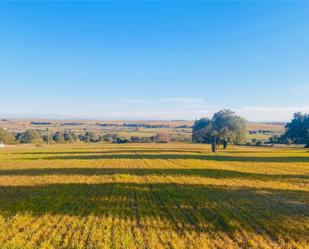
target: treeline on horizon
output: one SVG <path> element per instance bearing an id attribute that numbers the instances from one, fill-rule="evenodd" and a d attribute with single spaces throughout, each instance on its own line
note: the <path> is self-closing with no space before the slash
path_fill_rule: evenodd
<path id="1" fill-rule="evenodd" d="M 171 128 L 171 126 L 167 124 L 155 124 L 135 123 L 126 123 L 122 124 L 110 123 L 96 123 L 95 125 L 102 127 L 117 127 L 136 128 L 154 129 L 161 128 Z M 43 121 L 37 122 L 39 121 L 34 121 L 30 123 L 33 125 L 43 126 L 48 125 L 52 125 L 52 122 L 47 122 Z M 81 126 L 85 124 L 78 122 L 68 122 L 66 123 L 62 123 L 59 125 L 64 126 Z M 176 128 L 192 128 L 192 126 L 186 125 L 181 125 L 179 126 L 174 127 Z"/>
<path id="2" fill-rule="evenodd" d="M 52 133 L 45 131 L 34 129 L 29 129 L 23 132 L 18 132 L 16 133 L 8 131 L 0 127 L 0 142 L 3 142 L 5 144 L 39 144 L 46 143 L 50 144 L 55 143 L 70 143 L 75 142 L 98 143 L 100 142 L 111 143 L 167 143 L 171 141 L 174 142 L 190 142 L 190 139 L 182 136 L 172 136 L 167 133 L 163 132 L 158 133 L 152 136 L 132 136 L 129 138 L 122 137 L 116 134 L 96 134 L 91 131 L 87 131 L 84 133 L 77 134 L 71 131 L 67 131 L 61 132 L 59 131 Z"/>
<path id="3" fill-rule="evenodd" d="M 16 133 L 0 128 L 0 142 L 7 144 L 30 143 L 37 144 L 44 143 L 65 143 L 78 142 L 96 143 L 100 142 L 115 143 L 154 143 L 182 142 L 205 143 L 212 144 L 212 151 L 215 152 L 217 147 L 221 144 L 225 149 L 229 144 L 248 145 L 262 145 L 262 142 L 257 140 L 250 142 L 246 142 L 246 120 L 230 110 L 224 109 L 214 114 L 212 118 L 203 118 L 196 120 L 192 128 L 192 139 L 179 135 L 171 135 L 165 131 L 152 136 L 132 136 L 129 138 L 122 137 L 116 134 L 96 134 L 90 130 L 83 133 L 77 134 L 71 131 L 59 131 L 51 133 L 37 129 L 29 129 L 23 132 Z M 303 144 L 309 149 L 309 114 L 304 114 L 299 112 L 294 114 L 293 119 L 285 125 L 286 131 L 281 135 L 274 135 L 265 143 L 270 144 Z M 144 124 L 127 124 L 128 127 L 145 127 Z M 166 128 L 164 125 L 160 128 Z M 107 124 L 99 124 L 104 126 Z"/>

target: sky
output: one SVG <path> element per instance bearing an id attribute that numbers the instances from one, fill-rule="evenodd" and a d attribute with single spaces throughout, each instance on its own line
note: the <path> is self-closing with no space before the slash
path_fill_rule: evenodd
<path id="1" fill-rule="evenodd" d="M 10 2 L 0 2 L 0 116 L 60 118 L 119 119 L 196 119 L 209 116 L 221 109 L 228 108 L 250 121 L 288 121 L 296 111 L 309 112 L 309 2 L 265 2 L 251 1 L 247 2 L 155 1 L 140 1 L 50 2 L 43 1 L 29 2 Z"/>

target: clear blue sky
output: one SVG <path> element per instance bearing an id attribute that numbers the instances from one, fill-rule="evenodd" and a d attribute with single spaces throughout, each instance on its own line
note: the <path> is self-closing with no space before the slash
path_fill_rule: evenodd
<path id="1" fill-rule="evenodd" d="M 297 110 L 309 112 L 309 2 L 166 2 L 125 2 L 0 2 L 0 81 L 1 87 L 0 110 L 1 116 L 10 114 L 52 117 L 57 116 L 95 118 L 193 119 L 208 115 L 222 108 L 229 108 L 251 120 L 260 121 L 269 120 L 278 121 L 290 119 L 292 113 Z"/>

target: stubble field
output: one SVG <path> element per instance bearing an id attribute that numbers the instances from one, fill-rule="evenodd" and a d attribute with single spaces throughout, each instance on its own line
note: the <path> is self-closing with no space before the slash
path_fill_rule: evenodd
<path id="1" fill-rule="evenodd" d="M 211 154 L 207 145 L 173 144 L 87 145 L 78 144 L 74 145 L 55 145 L 47 147 L 23 146 L 8 147 L 0 151 L 0 248 L 171 248 L 309 248 L 309 151 L 304 149 L 268 148 L 254 148 L 238 147 Z"/>

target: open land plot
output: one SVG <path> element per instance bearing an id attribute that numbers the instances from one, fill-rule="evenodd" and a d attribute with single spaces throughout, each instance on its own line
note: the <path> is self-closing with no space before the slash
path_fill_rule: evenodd
<path id="1" fill-rule="evenodd" d="M 132 144 L 128 145 L 88 144 L 76 144 L 72 145 L 53 145 L 48 147 L 20 146 L 8 147 L 0 151 L 0 248 L 244 248 L 308 248 L 309 242 L 309 151 L 304 149 L 268 148 L 255 148 L 237 147 L 211 154 L 207 145 L 173 144 Z"/>
<path id="2" fill-rule="evenodd" d="M 46 133 L 47 128 L 50 133 L 60 131 L 62 132 L 69 131 L 79 134 L 85 133 L 85 131 L 91 131 L 98 135 L 109 134 L 115 134 L 127 138 L 134 136 L 149 137 L 161 132 L 168 133 L 171 137 L 180 136 L 190 139 L 192 134 L 192 126 L 194 121 L 163 121 L 119 120 L 53 120 L 48 119 L 44 120 L 10 119 L 0 119 L 0 128 L 5 128 L 11 131 L 20 132 L 30 129 L 36 129 Z M 247 125 L 247 142 L 251 142 L 253 138 L 259 140 L 266 142 L 271 136 L 276 135 L 280 136 L 284 131 L 284 123 L 255 123 L 249 122 Z M 132 127 L 124 126 L 125 124 L 142 125 L 150 125 L 155 127 Z M 259 133 L 259 130 L 270 131 L 267 134 Z M 253 130 L 258 132 L 255 134 L 250 134 L 248 133 Z M 167 126 L 164 128 L 154 128 L 157 126 Z M 99 124 L 104 124 L 108 126 L 100 126 Z"/>

